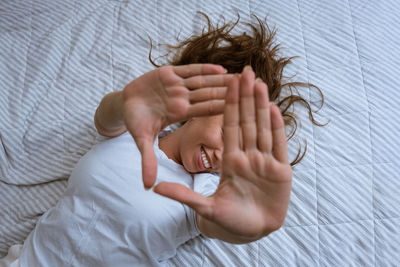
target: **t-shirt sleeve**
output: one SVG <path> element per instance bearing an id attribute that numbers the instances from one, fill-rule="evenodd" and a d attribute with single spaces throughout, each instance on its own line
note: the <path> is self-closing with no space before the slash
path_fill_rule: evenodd
<path id="1" fill-rule="evenodd" d="M 220 178 L 221 177 L 217 174 L 209 173 L 200 173 L 194 175 L 194 191 L 203 195 L 208 196 L 212 195 L 216 190 L 218 186 Z"/>

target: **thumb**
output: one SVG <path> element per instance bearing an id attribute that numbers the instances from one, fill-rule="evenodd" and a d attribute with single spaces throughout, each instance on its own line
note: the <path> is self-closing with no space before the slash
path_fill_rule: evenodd
<path id="1" fill-rule="evenodd" d="M 212 199 L 204 196 L 183 185 L 178 183 L 166 182 L 161 182 L 156 185 L 153 191 L 166 197 L 173 199 L 187 205 L 194 210 L 200 215 L 206 217 L 211 217 L 212 209 Z"/>
<path id="2" fill-rule="evenodd" d="M 157 161 L 153 146 L 154 146 L 154 141 L 150 138 L 151 139 L 139 138 L 135 138 L 138 147 L 142 157 L 142 176 L 143 182 L 145 189 L 150 189 L 154 184 L 156 180 L 157 172 Z"/>

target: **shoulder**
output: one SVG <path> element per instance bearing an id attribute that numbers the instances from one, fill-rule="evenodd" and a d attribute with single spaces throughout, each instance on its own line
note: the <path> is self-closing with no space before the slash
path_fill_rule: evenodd
<path id="1" fill-rule="evenodd" d="M 121 196 L 125 194 L 129 196 L 129 192 L 133 192 L 142 186 L 141 179 L 141 159 L 140 154 L 132 138 L 128 133 L 123 135 L 103 141 L 94 146 L 91 150 L 82 157 L 75 166 L 68 180 L 68 186 L 63 197 L 72 195 L 86 201 L 101 201 L 103 198 L 105 203 L 113 196 Z"/>
<path id="2" fill-rule="evenodd" d="M 194 191 L 203 195 L 208 196 L 212 195 L 214 193 L 218 186 L 220 178 L 220 174 L 218 173 L 200 173 L 194 175 Z"/>

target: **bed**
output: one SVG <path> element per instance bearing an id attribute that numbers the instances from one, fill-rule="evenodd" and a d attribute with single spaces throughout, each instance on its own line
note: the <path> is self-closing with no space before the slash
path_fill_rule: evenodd
<path id="1" fill-rule="evenodd" d="M 238 13 L 243 21 L 255 22 L 252 13 L 267 21 L 270 26 L 277 28 L 277 40 L 285 49 L 281 52 L 287 56 L 298 56 L 286 70 L 287 77 L 296 74 L 296 79 L 317 84 L 325 94 L 325 105 L 316 116 L 320 122 L 330 122 L 324 127 L 316 127 L 308 121 L 305 107 L 295 107 L 302 122 L 296 136 L 300 143 L 307 140 L 307 153 L 302 162 L 294 167 L 293 186 L 288 214 L 284 225 L 281 229 L 258 241 L 244 245 L 234 245 L 215 240 L 198 237 L 181 246 L 176 256 L 167 263 L 172 266 L 400 266 L 400 109 L 399 77 L 400 73 L 400 3 L 396 1 L 335 0 L 199 1 L 95 1 L 50 0 L 13 1 L 9 0 L 0 2 L 0 258 L 6 255 L 9 246 L 22 243 L 42 214 L 56 203 L 66 187 L 68 177 L 76 162 L 95 144 L 104 139 L 97 133 L 93 123 L 94 112 L 101 98 L 108 92 L 120 90 L 130 81 L 153 68 L 148 59 L 150 42 L 177 44 L 176 36 L 184 38 L 201 31 L 207 23 L 197 10 L 209 15 L 212 21 L 235 20 Z M 318 94 L 309 88 L 303 88 L 298 92 L 317 106 Z M 290 140 L 289 145 L 290 154 L 293 160 L 298 148 L 297 140 Z M 153 57 L 163 54 L 162 48 L 155 47 Z"/>

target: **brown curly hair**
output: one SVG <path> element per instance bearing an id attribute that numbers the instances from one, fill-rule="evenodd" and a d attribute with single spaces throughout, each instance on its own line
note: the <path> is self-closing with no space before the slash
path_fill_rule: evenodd
<path id="1" fill-rule="evenodd" d="M 301 82 L 289 82 L 283 83 L 283 79 L 288 77 L 283 77 L 283 70 L 285 66 L 289 64 L 294 57 L 279 57 L 278 52 L 280 48 L 279 44 L 274 44 L 276 29 L 271 30 L 267 24 L 254 15 L 259 24 L 244 23 L 251 29 L 251 34 L 245 33 L 238 35 L 231 34 L 231 32 L 239 22 L 240 18 L 239 14 L 236 21 L 225 23 L 221 26 L 213 26 L 208 16 L 204 13 L 198 12 L 206 18 L 207 22 L 207 29 L 203 28 L 201 35 L 193 35 L 177 45 L 162 44 L 169 49 L 166 54 L 160 57 L 167 60 L 166 65 L 183 65 L 195 63 L 211 63 L 221 65 L 228 70 L 228 73 L 241 73 L 242 69 L 247 65 L 251 65 L 257 77 L 261 78 L 267 85 L 269 90 L 269 97 L 280 109 L 286 126 L 290 126 L 291 130 L 287 138 L 290 139 L 294 136 L 297 128 L 297 116 L 292 110 L 295 102 L 300 102 L 307 108 L 310 121 L 315 125 L 320 126 L 325 126 L 317 122 L 314 118 L 312 109 L 309 102 L 298 94 L 297 87 L 308 87 L 316 89 L 319 93 L 321 97 L 321 104 L 318 110 L 323 107 L 324 97 L 321 90 L 313 84 Z M 299 149 L 295 159 L 291 163 L 292 167 L 304 158 L 307 148 L 306 141 L 303 153 L 299 143 Z M 288 89 L 290 93 L 288 96 L 282 98 L 281 93 L 284 88 Z M 151 58 L 152 44 L 149 55 L 150 62 L 157 67 L 161 67 Z"/>

